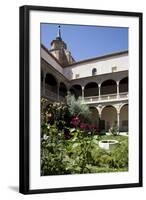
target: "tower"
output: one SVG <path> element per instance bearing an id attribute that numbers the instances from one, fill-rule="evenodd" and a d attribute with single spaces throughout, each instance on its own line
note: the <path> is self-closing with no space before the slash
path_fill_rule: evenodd
<path id="1" fill-rule="evenodd" d="M 75 62 L 75 61 L 71 55 L 70 51 L 68 51 L 67 46 L 67 44 L 62 40 L 61 33 L 61 28 L 62 27 L 58 26 L 58 30 L 56 38 L 51 42 L 51 46 L 50 53 L 58 60 L 60 64 L 64 67 Z"/>

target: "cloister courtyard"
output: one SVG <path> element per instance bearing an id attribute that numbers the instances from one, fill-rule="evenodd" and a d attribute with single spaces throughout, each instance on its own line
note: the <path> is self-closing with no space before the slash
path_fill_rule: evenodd
<path id="1" fill-rule="evenodd" d="M 63 39 L 61 33 L 61 28 L 59 24 L 56 38 L 50 41 L 50 49 L 41 43 L 40 47 L 41 57 L 41 112 L 41 176 L 52 175 L 74 174 L 91 173 L 96 173 L 115 172 L 128 171 L 128 137 L 129 133 L 128 128 L 128 81 L 129 59 L 128 50 L 114 52 L 107 54 L 77 61 L 74 58 L 72 54 L 68 49 L 67 45 Z M 43 25 L 49 27 L 54 27 L 51 25 Z"/>

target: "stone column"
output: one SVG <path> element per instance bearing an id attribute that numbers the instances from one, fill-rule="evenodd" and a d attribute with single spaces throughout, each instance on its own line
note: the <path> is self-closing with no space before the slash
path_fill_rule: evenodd
<path id="1" fill-rule="evenodd" d="M 82 101 L 84 101 L 84 86 L 82 86 Z"/>
<path id="2" fill-rule="evenodd" d="M 121 112 L 117 111 L 117 131 L 119 135 L 120 127 L 120 113 Z"/>
<path id="3" fill-rule="evenodd" d="M 101 114 L 102 114 L 100 109 L 99 111 L 98 109 L 99 117 L 101 120 Z"/>
<path id="4" fill-rule="evenodd" d="M 119 97 L 119 81 L 115 82 L 117 83 L 117 100 Z"/>
<path id="5" fill-rule="evenodd" d="M 99 119 L 99 128 L 98 126 L 99 129 L 99 133 L 101 130 L 101 119 L 102 109 L 99 105 L 98 109 Z"/>
<path id="6" fill-rule="evenodd" d="M 98 84 L 98 89 L 99 101 L 101 98 L 101 84 Z"/>

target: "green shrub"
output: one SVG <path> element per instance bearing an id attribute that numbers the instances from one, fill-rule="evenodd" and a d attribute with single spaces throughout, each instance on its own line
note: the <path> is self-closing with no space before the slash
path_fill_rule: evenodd
<path id="1" fill-rule="evenodd" d="M 86 124 L 82 124 L 82 127 L 77 125 L 80 121 L 77 117 L 75 122 L 77 126 L 73 128 L 69 126 L 72 119 L 72 114 L 77 114 L 81 113 L 79 108 L 72 103 L 67 105 L 58 103 L 48 104 L 47 100 L 43 99 L 41 107 L 41 170 L 41 176 L 50 175 L 73 174 L 90 173 L 111 172 L 124 171 L 128 171 L 128 137 L 121 136 L 117 135 L 116 138 L 119 142 L 119 145 L 114 149 L 110 151 L 107 151 L 99 148 L 98 144 L 99 140 L 104 139 L 115 139 L 115 136 L 97 135 L 91 134 L 91 131 L 85 131 L 84 127 Z M 81 115 L 85 117 L 84 113 L 87 108 L 85 108 Z M 68 105 L 73 105 L 71 107 Z"/>
<path id="2" fill-rule="evenodd" d="M 69 94 L 66 96 L 66 100 L 69 110 L 70 114 L 73 116 L 79 116 L 83 118 L 84 119 L 89 119 L 91 113 L 89 109 L 88 105 L 82 103 L 82 100 L 80 96 L 77 100 L 73 95 Z"/>

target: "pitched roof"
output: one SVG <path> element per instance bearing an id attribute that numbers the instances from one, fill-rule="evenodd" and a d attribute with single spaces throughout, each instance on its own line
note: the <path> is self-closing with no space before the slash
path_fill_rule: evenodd
<path id="1" fill-rule="evenodd" d="M 91 58 L 79 61 L 74 63 L 67 66 L 65 67 L 76 66 L 74 65 L 85 63 L 96 60 L 99 60 L 111 57 L 118 56 L 125 54 L 128 54 L 128 50 L 124 51 L 116 52 L 109 54 L 108 54 L 101 56 Z"/>
<path id="2" fill-rule="evenodd" d="M 128 54 L 128 50 L 124 51 L 116 52 L 109 54 L 108 54 L 101 56 L 91 58 L 83 60 L 70 64 L 66 66 L 62 66 L 60 62 L 56 59 L 56 57 L 52 55 L 46 47 L 42 44 L 41 43 L 41 47 L 55 60 L 61 67 L 66 68 L 64 67 L 69 67 L 84 63 L 86 63 L 96 60 L 101 60 L 107 58 L 118 56 L 125 54 Z"/>

